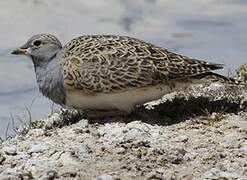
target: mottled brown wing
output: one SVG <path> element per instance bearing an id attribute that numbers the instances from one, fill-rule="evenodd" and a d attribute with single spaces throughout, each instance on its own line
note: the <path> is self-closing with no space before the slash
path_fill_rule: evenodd
<path id="1" fill-rule="evenodd" d="M 144 87 L 150 85 L 155 85 L 161 82 L 161 78 L 155 77 L 159 75 L 155 71 L 153 67 L 148 67 L 148 66 L 140 68 L 132 61 L 128 59 L 124 59 L 120 61 L 111 60 L 111 63 L 108 64 L 106 60 L 104 63 L 97 62 L 91 63 L 89 61 L 93 62 L 95 57 L 89 58 L 87 62 L 83 61 L 77 57 L 73 57 L 69 59 L 66 59 L 66 63 L 64 65 L 65 68 L 63 73 L 66 87 L 74 89 L 80 89 L 89 94 L 95 94 L 93 93 L 103 92 L 105 93 L 118 91 L 132 89 L 138 87 Z M 113 57 L 108 57 L 106 58 L 110 59 Z"/>
<path id="2" fill-rule="evenodd" d="M 219 69 L 221 66 L 207 62 L 190 59 L 187 57 L 175 54 L 168 51 L 167 50 L 139 40 L 138 39 L 122 36 L 116 36 L 98 35 L 96 36 L 82 36 L 72 40 L 64 48 L 64 53 L 61 59 L 61 66 L 63 70 L 64 81 L 66 88 L 80 89 L 90 94 L 101 92 L 105 93 L 131 89 L 139 87 L 143 87 L 167 82 L 168 80 L 186 78 L 186 77 L 204 73 L 214 69 Z"/>
<path id="3" fill-rule="evenodd" d="M 163 60 L 154 61 L 155 65 L 160 73 L 167 73 L 167 78 L 170 80 L 174 79 L 178 79 L 190 77 L 205 73 L 210 71 L 223 68 L 223 64 L 217 64 L 205 61 L 201 61 L 177 54 L 164 50 L 166 53 L 167 57 Z"/>

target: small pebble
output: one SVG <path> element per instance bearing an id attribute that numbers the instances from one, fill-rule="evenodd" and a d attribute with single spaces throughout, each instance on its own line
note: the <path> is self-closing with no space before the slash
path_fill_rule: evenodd
<path id="1" fill-rule="evenodd" d="M 6 147 L 2 150 L 8 155 L 12 155 L 13 156 L 17 155 L 17 151 L 16 147 Z"/>

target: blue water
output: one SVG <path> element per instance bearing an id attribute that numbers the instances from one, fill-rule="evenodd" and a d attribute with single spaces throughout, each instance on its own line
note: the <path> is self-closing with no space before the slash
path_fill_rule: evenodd
<path id="1" fill-rule="evenodd" d="M 236 0 L 201 1 L 189 0 L 184 1 L 178 0 L 108 0 L 104 1 L 98 0 L 72 0 L 68 1 L 64 0 L 1 0 L 0 5 L 0 82 L 0 136 L 3 137 L 8 123 L 12 126 L 11 122 L 10 113 L 12 113 L 17 125 L 22 120 L 24 121 L 28 119 L 27 106 L 31 111 L 33 120 L 39 119 L 45 117 L 51 110 L 52 105 L 50 101 L 42 96 L 38 91 L 32 64 L 28 58 L 19 56 L 14 56 L 9 54 L 10 50 L 21 45 L 31 36 L 38 33 L 50 33 L 56 35 L 64 44 L 74 37 L 86 34 L 116 34 L 132 36 L 145 40 L 174 51 L 181 54 L 204 60 L 209 60 L 218 63 L 224 63 L 227 67 L 219 72 L 222 74 L 234 73 L 236 68 L 247 60 L 247 27 L 246 23 L 247 15 L 247 5 L 246 1 Z"/>

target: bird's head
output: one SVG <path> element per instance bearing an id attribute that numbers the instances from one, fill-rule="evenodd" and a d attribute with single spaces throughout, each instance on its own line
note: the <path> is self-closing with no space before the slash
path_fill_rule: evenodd
<path id="1" fill-rule="evenodd" d="M 54 36 L 49 34 L 39 34 L 33 36 L 22 46 L 12 51 L 11 54 L 21 55 L 25 55 L 31 57 L 35 65 L 40 65 L 44 63 L 46 64 L 47 62 L 51 61 L 54 56 L 62 49 L 62 45 L 58 39 Z"/>

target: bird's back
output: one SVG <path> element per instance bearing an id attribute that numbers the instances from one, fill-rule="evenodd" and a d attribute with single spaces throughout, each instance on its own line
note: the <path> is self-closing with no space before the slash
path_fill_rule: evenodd
<path id="1" fill-rule="evenodd" d="M 165 49 L 137 39 L 125 36 L 103 35 L 89 35 L 76 38 L 70 41 L 63 49 L 64 53 L 61 59 L 61 65 L 63 72 L 66 87 L 80 89 L 90 94 L 97 93 L 106 93 L 122 91 L 133 89 L 140 87 L 144 87 L 156 85 L 168 82 L 177 79 L 184 79 L 208 72 L 213 70 L 222 68 L 222 65 L 212 63 L 204 61 L 200 61 L 173 53 Z"/>

